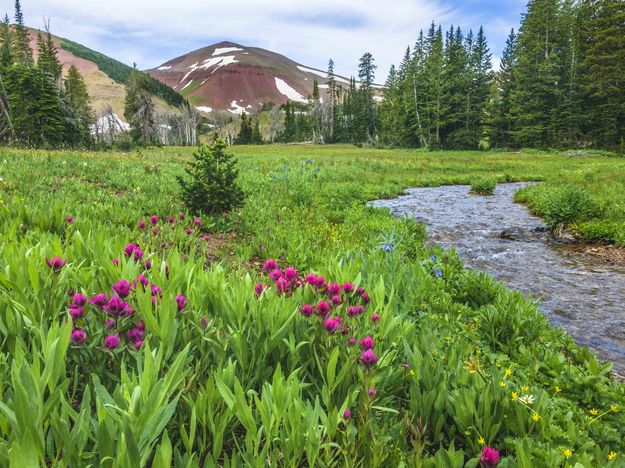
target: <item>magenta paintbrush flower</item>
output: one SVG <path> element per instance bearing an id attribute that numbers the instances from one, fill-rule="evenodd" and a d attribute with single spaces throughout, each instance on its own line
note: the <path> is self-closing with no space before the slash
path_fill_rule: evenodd
<path id="1" fill-rule="evenodd" d="M 262 293 L 264 290 L 264 284 L 261 282 L 260 282 L 255 285 L 255 293 L 258 298 Z"/>
<path id="2" fill-rule="evenodd" d="M 85 342 L 87 338 L 87 334 L 85 330 L 83 329 L 74 329 L 71 334 L 71 340 L 72 344 L 76 345 L 80 345 L 84 343 Z"/>
<path id="3" fill-rule="evenodd" d="M 284 275 L 288 281 L 294 282 L 298 277 L 298 270 L 293 267 L 289 267 L 285 270 Z"/>
<path id="4" fill-rule="evenodd" d="M 347 293 L 351 293 L 355 290 L 355 286 L 351 283 L 347 282 L 342 285 L 343 292 L 344 291 Z"/>
<path id="5" fill-rule="evenodd" d="M 352 413 L 350 408 L 346 408 L 343 414 L 343 418 L 347 420 L 351 418 L 351 415 Z"/>
<path id="6" fill-rule="evenodd" d="M 270 274 L 269 275 L 270 279 L 275 282 L 282 277 L 282 273 L 280 269 L 276 268 L 277 269 L 272 270 Z"/>
<path id="7" fill-rule="evenodd" d="M 379 314 L 375 313 L 373 314 L 372 314 L 370 318 L 373 323 L 378 323 L 381 318 L 381 316 Z"/>
<path id="8" fill-rule="evenodd" d="M 369 368 L 373 367 L 378 361 L 378 358 L 375 353 L 372 349 L 368 349 L 361 354 L 359 359 L 362 364 L 366 367 Z"/>
<path id="9" fill-rule="evenodd" d="M 348 340 L 348 346 L 354 346 L 356 343 L 356 338 L 354 337 L 350 337 Z"/>
<path id="10" fill-rule="evenodd" d="M 47 264 L 55 273 L 60 271 L 67 263 L 67 262 L 60 257 L 57 256 L 50 259 L 46 259 Z"/>
<path id="11" fill-rule="evenodd" d="M 113 289 L 118 296 L 122 298 L 126 298 L 130 293 L 131 289 L 131 284 L 127 282 L 128 281 L 121 279 L 123 280 L 120 280 L 112 286 Z"/>
<path id="12" fill-rule="evenodd" d="M 143 257 L 144 253 L 137 245 L 134 250 L 134 259 L 137 261 L 141 259 Z"/>
<path id="13" fill-rule="evenodd" d="M 133 254 L 136 247 L 133 243 L 128 243 L 126 247 L 124 249 L 124 254 L 129 257 Z"/>
<path id="14" fill-rule="evenodd" d="M 120 342 L 120 338 L 119 334 L 116 334 L 112 335 L 107 335 L 104 339 L 104 347 L 110 350 L 116 349 L 119 346 Z"/>
<path id="15" fill-rule="evenodd" d="M 374 388 L 369 388 L 368 392 L 368 396 L 371 398 L 374 398 L 377 394 L 377 390 Z"/>
<path id="16" fill-rule="evenodd" d="M 138 228 L 140 229 L 144 229 L 146 226 L 146 222 L 143 220 L 139 220 L 137 224 Z"/>
<path id="17" fill-rule="evenodd" d="M 177 308 L 178 306 L 178 311 L 180 311 L 184 310 L 186 306 L 187 300 L 183 295 L 177 295 L 176 298 Z"/>
<path id="18" fill-rule="evenodd" d="M 330 307 L 329 303 L 325 301 L 322 301 L 317 304 L 316 308 L 317 310 L 317 314 L 322 317 L 326 317 L 330 312 Z"/>
<path id="19" fill-rule="evenodd" d="M 81 318 L 84 312 L 84 307 L 71 307 L 69 313 L 73 320 L 77 320 Z"/>
<path id="20" fill-rule="evenodd" d="M 171 215 L 168 219 L 168 221 L 171 225 L 172 224 L 175 222 L 175 218 L 172 216 Z"/>
<path id="21" fill-rule="evenodd" d="M 98 308 L 102 309 L 108 302 L 109 299 L 108 299 L 107 295 L 103 294 L 104 293 L 99 293 L 90 300 L 91 304 Z"/>
<path id="22" fill-rule="evenodd" d="M 126 315 L 129 308 L 129 305 L 121 298 L 117 296 L 113 296 L 103 308 L 104 311 L 111 315 L 115 317 Z"/>
<path id="23" fill-rule="evenodd" d="M 361 339 L 360 342 L 361 349 L 364 351 L 369 350 L 374 348 L 374 341 L 372 337 L 368 336 Z"/>
<path id="24" fill-rule="evenodd" d="M 492 468 L 496 467 L 499 463 L 500 457 L 500 453 L 496 448 L 485 446 L 482 451 L 482 454 L 480 458 L 480 461 L 485 468 Z"/>
<path id="25" fill-rule="evenodd" d="M 152 215 L 150 218 L 150 221 L 152 225 L 156 225 L 157 224 L 159 220 L 157 216 L 156 215 Z"/>
<path id="26" fill-rule="evenodd" d="M 327 290 L 329 295 L 334 296 L 339 294 L 341 290 L 341 285 L 340 285 L 336 283 L 332 283 L 328 285 Z"/>
<path id="27" fill-rule="evenodd" d="M 334 318 L 326 318 L 323 323 L 323 326 L 328 333 L 332 334 L 336 332 L 340 327 L 342 323 L 338 320 Z"/>
<path id="28" fill-rule="evenodd" d="M 194 225 L 199 226 L 201 226 L 203 224 L 201 219 L 197 218 L 198 219 L 194 219 Z"/>
<path id="29" fill-rule="evenodd" d="M 87 297 L 79 293 L 77 293 L 73 295 L 72 300 L 72 305 L 77 307 L 81 307 L 86 305 L 88 301 Z"/>
<path id="30" fill-rule="evenodd" d="M 70 224 L 74 222 L 74 217 L 70 215 L 71 216 L 67 216 L 66 221 L 66 222 Z"/>
<path id="31" fill-rule="evenodd" d="M 343 302 L 343 301 L 339 294 L 332 296 L 331 300 L 333 305 L 337 306 L 342 304 Z"/>
<path id="32" fill-rule="evenodd" d="M 314 307 L 308 304 L 304 304 L 300 309 L 300 313 L 304 316 L 306 317 L 310 317 L 314 312 Z"/>
<path id="33" fill-rule="evenodd" d="M 288 291 L 290 284 L 285 277 L 280 277 L 275 283 L 277 291 L 280 293 L 284 293 Z"/>
<path id="34" fill-rule="evenodd" d="M 185 214 L 184 213 L 180 213 L 179 215 L 179 219 L 182 220 L 186 219 L 185 218 Z"/>

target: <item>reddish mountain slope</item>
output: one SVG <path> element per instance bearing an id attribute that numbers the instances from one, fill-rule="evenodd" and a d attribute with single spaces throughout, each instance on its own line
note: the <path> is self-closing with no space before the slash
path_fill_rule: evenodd
<path id="1" fill-rule="evenodd" d="M 265 103 L 272 102 L 279 105 L 284 104 L 287 100 L 305 102 L 312 93 L 314 79 L 318 81 L 322 97 L 325 95 L 327 76 L 325 72 L 303 66 L 281 55 L 263 49 L 243 46 L 230 42 L 222 42 L 217 44 L 195 51 L 169 61 L 155 69 L 146 71 L 151 75 L 176 90 L 200 109 L 207 112 L 221 110 L 226 110 L 235 113 L 256 110 Z M 344 77 L 336 77 L 337 81 L 345 87 L 350 83 Z"/>

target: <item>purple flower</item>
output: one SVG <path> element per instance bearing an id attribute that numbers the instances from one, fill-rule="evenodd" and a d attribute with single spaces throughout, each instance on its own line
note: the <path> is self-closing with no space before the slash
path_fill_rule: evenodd
<path id="1" fill-rule="evenodd" d="M 125 315 L 129 315 L 128 312 L 131 311 L 128 304 L 121 298 L 117 296 L 113 296 L 103 308 L 103 310 L 112 316 L 116 317 Z"/>
<path id="2" fill-rule="evenodd" d="M 110 350 L 116 349 L 119 346 L 120 342 L 120 338 L 119 334 L 116 334 L 112 335 L 107 335 L 104 339 L 104 347 Z"/>
<path id="3" fill-rule="evenodd" d="M 500 457 L 500 453 L 496 448 L 485 446 L 483 449 L 482 454 L 480 458 L 480 461 L 485 468 L 492 468 L 496 467 L 499 463 Z"/>
<path id="4" fill-rule="evenodd" d="M 143 340 L 141 339 L 137 339 L 139 340 L 135 340 L 134 345 L 136 349 L 140 349 L 143 343 Z"/>
<path id="5" fill-rule="evenodd" d="M 175 222 L 175 218 L 172 216 L 171 215 L 168 219 L 168 221 L 171 225 L 172 224 Z"/>
<path id="6" fill-rule="evenodd" d="M 141 259 L 143 257 L 144 253 L 137 245 L 134 250 L 134 259 L 137 261 Z"/>
<path id="7" fill-rule="evenodd" d="M 158 235 L 159 231 L 159 229 L 158 228 L 154 228 L 153 230 L 152 228 L 152 233 L 154 236 Z"/>
<path id="8" fill-rule="evenodd" d="M 355 286 L 351 283 L 347 282 L 342 285 L 343 292 L 344 290 L 346 293 L 350 293 L 354 291 L 355 290 Z"/>
<path id="9" fill-rule="evenodd" d="M 156 225 L 157 224 L 159 220 L 157 216 L 156 215 L 152 215 L 150 218 L 150 221 L 152 225 Z"/>
<path id="10" fill-rule="evenodd" d="M 280 293 L 284 293 L 288 291 L 290 284 L 285 277 L 280 277 L 275 283 L 277 291 Z"/>
<path id="11" fill-rule="evenodd" d="M 262 282 L 258 282 L 255 286 L 255 293 L 258 298 L 262 293 L 264 290 L 264 285 Z"/>
<path id="12" fill-rule="evenodd" d="M 321 301 L 316 305 L 317 314 L 322 317 L 326 317 L 330 312 L 330 305 L 325 301 Z"/>
<path id="13" fill-rule="evenodd" d="M 361 287 L 358 287 L 356 291 L 358 295 L 362 296 L 365 292 L 365 289 Z"/>
<path id="14" fill-rule="evenodd" d="M 124 249 L 124 254 L 128 257 L 130 257 L 134 252 L 136 247 L 133 243 L 129 243 Z"/>
<path id="15" fill-rule="evenodd" d="M 205 330 L 208 326 L 208 321 L 207 317 L 203 316 L 200 319 L 200 325 L 203 330 Z"/>
<path id="16" fill-rule="evenodd" d="M 210 235 L 207 234 L 202 236 L 202 239 L 207 242 L 210 241 L 211 238 Z"/>
<path id="17" fill-rule="evenodd" d="M 149 270 L 152 268 L 152 264 L 151 259 L 150 261 L 149 259 L 145 261 L 145 267 L 148 271 Z"/>
<path id="18" fill-rule="evenodd" d="M 102 309 L 103 307 L 107 305 L 109 299 L 106 294 L 100 293 L 99 293 L 90 300 L 91 304 L 98 308 Z"/>
<path id="19" fill-rule="evenodd" d="M 443 276 L 443 274 L 441 270 L 439 269 L 435 269 L 433 272 L 434 276 L 439 279 L 441 279 Z"/>
<path id="20" fill-rule="evenodd" d="M 194 219 L 194 225 L 199 226 L 201 226 L 203 224 L 201 219 L 197 218 L 198 219 Z"/>
<path id="21" fill-rule="evenodd" d="M 119 266 L 119 262 L 118 258 L 114 258 L 113 257 L 112 262 L 116 268 L 117 267 Z"/>
<path id="22" fill-rule="evenodd" d="M 339 294 L 332 296 L 331 300 L 333 305 L 337 306 L 343 303 L 342 299 Z"/>
<path id="23" fill-rule="evenodd" d="M 104 323 L 105 327 L 106 328 L 110 329 L 115 328 L 116 324 L 114 320 L 110 319 L 106 319 Z"/>
<path id="24" fill-rule="evenodd" d="M 347 420 L 351 418 L 351 410 L 348 406 L 348 408 L 346 408 L 343 414 L 343 418 Z"/>
<path id="25" fill-rule="evenodd" d="M 84 311 L 84 307 L 71 307 L 69 313 L 73 320 L 78 320 L 83 315 Z"/>
<path id="26" fill-rule="evenodd" d="M 188 235 L 192 235 L 194 233 L 193 229 L 188 229 L 184 232 Z"/>
<path id="27" fill-rule="evenodd" d="M 186 219 L 185 218 L 185 214 L 184 213 L 180 213 L 179 215 L 179 219 L 182 220 Z"/>
<path id="28" fill-rule="evenodd" d="M 368 336 L 361 339 L 360 342 L 361 349 L 364 351 L 369 350 L 374 348 L 374 341 L 372 337 Z"/>
<path id="29" fill-rule="evenodd" d="M 389 243 L 382 245 L 381 249 L 386 252 L 391 252 L 393 249 L 394 248 L 392 244 L 387 244 Z"/>
<path id="30" fill-rule="evenodd" d="M 312 285 L 314 286 L 316 282 L 316 275 L 310 273 L 305 276 L 305 282 L 310 285 Z"/>
<path id="31" fill-rule="evenodd" d="M 140 330 L 144 330 L 145 328 L 145 323 L 142 321 L 138 321 L 136 325 L 136 328 Z"/>
<path id="32" fill-rule="evenodd" d="M 349 327 L 344 327 L 341 332 L 343 334 L 341 335 L 345 335 L 349 334 Z"/>
<path id="33" fill-rule="evenodd" d="M 356 338 L 354 337 L 350 337 L 348 340 L 348 346 L 354 346 L 356 343 Z"/>
<path id="34" fill-rule="evenodd" d="M 176 298 L 177 308 L 178 306 L 178 311 L 180 311 L 184 310 L 186 306 L 187 300 L 183 295 L 177 295 Z"/>
<path id="35" fill-rule="evenodd" d="M 323 327 L 325 328 L 328 333 L 332 334 L 334 333 L 340 328 L 341 324 L 337 319 L 331 318 L 326 318 L 323 323 Z"/>
<path id="36" fill-rule="evenodd" d="M 406 363 L 405 364 L 404 362 L 403 367 L 405 370 L 410 370 L 410 365 Z"/>
<path id="37" fill-rule="evenodd" d="M 370 297 L 365 291 L 361 296 L 361 298 L 365 304 L 369 303 L 370 301 Z"/>
<path id="38" fill-rule="evenodd" d="M 85 305 L 88 301 L 87 297 L 79 293 L 76 293 L 72 298 L 72 305 L 77 307 L 81 307 Z"/>
<path id="39" fill-rule="evenodd" d="M 66 221 L 66 222 L 70 224 L 74 222 L 74 217 L 70 215 L 71 216 L 67 216 Z"/>
<path id="40" fill-rule="evenodd" d="M 304 316 L 306 317 L 310 317 L 314 312 L 314 307 L 308 304 L 304 304 L 300 309 L 300 313 Z"/>
<path id="41" fill-rule="evenodd" d="M 285 270 L 284 275 L 286 279 L 292 282 L 298 279 L 298 271 L 293 267 L 289 267 Z"/>
<path id="42" fill-rule="evenodd" d="M 141 285 L 144 290 L 146 289 L 149 284 L 149 280 L 148 279 L 145 275 L 141 274 L 133 281 L 132 285 L 132 289 L 136 290 L 137 286 Z"/>
<path id="43" fill-rule="evenodd" d="M 46 262 L 49 267 L 56 273 L 57 273 L 68 263 L 60 257 L 57 256 L 50 259 L 46 259 Z"/>
<path id="44" fill-rule="evenodd" d="M 87 335 L 85 330 L 83 329 L 74 329 L 71 334 L 71 340 L 72 344 L 76 345 L 80 345 L 84 343 L 86 341 Z"/>
<path id="45" fill-rule="evenodd" d="M 137 224 L 138 228 L 140 229 L 144 229 L 146 226 L 146 222 L 143 220 L 139 220 Z"/>
<path id="46" fill-rule="evenodd" d="M 158 285 L 154 285 L 154 283 L 151 287 L 151 292 L 153 296 L 162 296 L 162 290 Z"/>
<path id="47" fill-rule="evenodd" d="M 282 273 L 280 269 L 276 268 L 277 269 L 272 270 L 270 274 L 269 275 L 270 279 L 275 282 L 282 277 Z"/>
<path id="48" fill-rule="evenodd" d="M 131 289 L 131 285 L 125 280 L 121 279 L 116 283 L 112 286 L 113 289 L 117 294 L 120 298 L 126 298 L 130 293 Z"/>
<path id="49" fill-rule="evenodd" d="M 340 285 L 336 283 L 332 283 L 328 285 L 327 290 L 327 291 L 330 296 L 334 296 L 339 294 L 341 290 L 341 285 Z"/>
<path id="50" fill-rule="evenodd" d="M 367 368 L 371 368 L 372 367 L 377 363 L 378 359 L 378 358 L 375 353 L 372 349 L 368 349 L 361 354 L 359 358 L 360 362 Z"/>
<path id="51" fill-rule="evenodd" d="M 371 398 L 374 398 L 377 394 L 377 390 L 374 388 L 369 388 L 368 392 L 368 396 Z"/>

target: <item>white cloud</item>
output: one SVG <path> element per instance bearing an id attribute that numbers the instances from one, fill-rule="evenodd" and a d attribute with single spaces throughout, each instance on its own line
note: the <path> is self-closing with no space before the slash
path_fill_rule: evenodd
<path id="1" fill-rule="evenodd" d="M 96 1 L 72 0 L 24 0 L 23 4 L 28 24 L 41 27 L 43 17 L 50 18 L 53 33 L 68 38 L 130 64 L 136 62 L 140 68 L 154 68 L 172 58 L 219 41 L 228 40 L 247 46 L 262 47 L 285 55 L 307 66 L 326 69 L 328 58 L 334 58 L 337 72 L 348 76 L 355 73 L 359 57 L 367 50 L 372 53 L 379 67 L 376 81 L 383 82 L 391 64 L 399 62 L 407 45 L 413 44 L 420 29 L 427 29 L 432 20 L 445 25 L 458 24 L 464 28 L 478 29 L 480 22 L 501 25 L 496 15 L 467 15 L 443 0 L 394 0 L 382 3 L 377 0 L 318 0 L 314 2 L 290 0 L 183 0 L 118 0 Z M 500 55 L 503 44 L 499 41 L 491 45 L 494 55 Z M 489 39 L 500 31 L 489 32 L 489 24 L 484 24 Z"/>

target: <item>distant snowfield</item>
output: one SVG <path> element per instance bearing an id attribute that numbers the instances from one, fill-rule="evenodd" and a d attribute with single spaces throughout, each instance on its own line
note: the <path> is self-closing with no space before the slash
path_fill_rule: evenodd
<path id="1" fill-rule="evenodd" d="M 189 67 L 190 71 L 185 75 L 181 81 L 182 84 L 193 72 L 199 69 L 203 69 L 207 70 L 214 67 L 214 68 L 210 74 L 214 74 L 219 68 L 236 63 L 238 63 L 235 56 L 217 56 L 219 57 L 214 57 L 204 60 L 201 65 L 197 62 L 190 66 Z"/>
<path id="2" fill-rule="evenodd" d="M 188 87 L 193 83 L 193 80 L 192 80 L 188 82 L 185 86 L 180 89 L 180 93 L 181 92 Z"/>
<path id="3" fill-rule="evenodd" d="M 224 48 L 216 48 L 212 55 L 215 56 L 221 55 L 227 53 L 241 51 L 245 50 L 237 47 L 226 47 Z"/>
<path id="4" fill-rule="evenodd" d="M 196 106 L 196 109 L 201 112 L 209 113 L 213 111 L 214 110 L 210 107 L 206 106 Z"/>
<path id="5" fill-rule="evenodd" d="M 157 70 L 162 71 L 168 70 L 172 68 L 172 66 L 162 66 L 157 69 Z"/>
<path id="6" fill-rule="evenodd" d="M 293 101 L 305 103 L 309 101 L 300 94 L 283 80 L 275 76 L 275 81 L 278 91 L 289 99 Z"/>
<path id="7" fill-rule="evenodd" d="M 243 114 L 246 110 L 246 108 L 242 106 L 239 105 L 236 100 L 233 100 L 230 105 L 231 108 L 227 110 L 234 114 L 239 114 L 239 115 Z"/>

